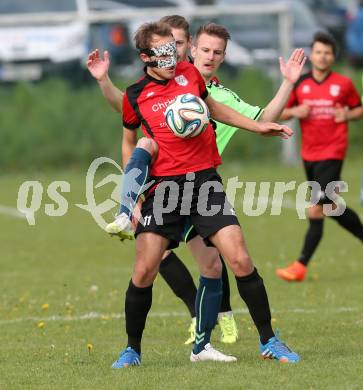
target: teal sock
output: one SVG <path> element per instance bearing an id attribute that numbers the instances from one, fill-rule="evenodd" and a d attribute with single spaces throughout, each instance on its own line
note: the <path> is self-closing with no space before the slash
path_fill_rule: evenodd
<path id="1" fill-rule="evenodd" d="M 220 307 L 222 296 L 222 278 L 215 279 L 213 278 L 208 278 L 201 276 L 196 299 L 196 336 L 193 353 L 197 354 L 203 350 L 205 345 L 210 343 L 211 333 L 217 321 L 217 318 Z"/>
<path id="2" fill-rule="evenodd" d="M 143 148 L 135 148 L 131 157 L 125 169 L 121 191 L 121 201 L 119 213 L 125 213 L 131 218 L 135 206 L 139 197 L 143 191 L 143 187 L 148 179 L 152 155 Z"/>

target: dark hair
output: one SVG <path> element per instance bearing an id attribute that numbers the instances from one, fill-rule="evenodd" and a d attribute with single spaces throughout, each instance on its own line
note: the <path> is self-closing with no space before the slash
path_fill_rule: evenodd
<path id="1" fill-rule="evenodd" d="M 189 24 L 186 19 L 182 16 L 178 15 L 169 15 L 161 18 L 160 21 L 161 22 L 168 24 L 171 28 L 178 29 L 182 29 L 185 33 L 187 39 L 191 38 L 190 37 Z"/>
<path id="2" fill-rule="evenodd" d="M 142 50 L 149 49 L 154 34 L 163 37 L 172 36 L 171 28 L 168 24 L 161 22 L 155 22 L 153 23 L 145 23 L 138 28 L 134 37 L 137 50 Z"/>
<path id="3" fill-rule="evenodd" d="M 226 47 L 229 39 L 230 40 L 231 39 L 230 35 L 228 31 L 224 26 L 213 23 L 208 23 L 201 26 L 196 33 L 195 38 L 195 42 L 198 42 L 197 41 L 200 36 L 200 35 L 205 34 L 215 36 L 224 40 L 225 44 Z"/>
<path id="4" fill-rule="evenodd" d="M 337 43 L 334 37 L 330 34 L 326 32 L 321 31 L 314 34 L 313 39 L 310 46 L 311 48 L 312 49 L 315 43 L 318 42 L 322 43 L 331 47 L 334 55 L 335 57 L 337 53 Z"/>

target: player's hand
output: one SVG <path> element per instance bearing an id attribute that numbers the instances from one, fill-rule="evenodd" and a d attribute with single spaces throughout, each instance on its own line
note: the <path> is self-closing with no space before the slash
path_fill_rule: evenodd
<path id="1" fill-rule="evenodd" d="M 305 55 L 304 50 L 300 48 L 301 49 L 295 49 L 286 63 L 282 57 L 279 58 L 280 66 L 280 70 L 283 77 L 292 83 L 296 83 L 301 75 L 304 66 L 307 58 Z"/>
<path id="2" fill-rule="evenodd" d="M 341 104 L 337 103 L 335 109 L 335 122 L 338 123 L 342 123 L 347 121 L 348 119 L 348 117 L 349 107 L 345 106 L 346 107 L 341 106 Z"/>
<path id="3" fill-rule="evenodd" d="M 99 81 L 106 77 L 108 73 L 110 62 L 109 54 L 108 51 L 104 51 L 103 56 L 103 60 L 99 53 L 99 52 L 98 48 L 89 54 L 87 62 L 87 67 L 89 71 L 94 78 Z"/>
<path id="4" fill-rule="evenodd" d="M 286 139 L 293 135 L 293 132 L 288 126 L 275 123 L 268 122 L 262 123 L 264 122 L 258 122 L 258 128 L 257 132 L 262 135 L 265 136 L 280 136 L 281 138 Z"/>
<path id="5" fill-rule="evenodd" d="M 293 108 L 293 116 L 299 119 L 304 119 L 308 117 L 310 113 L 311 109 L 308 105 L 304 104 L 301 104 L 301 105 L 294 107 Z"/>

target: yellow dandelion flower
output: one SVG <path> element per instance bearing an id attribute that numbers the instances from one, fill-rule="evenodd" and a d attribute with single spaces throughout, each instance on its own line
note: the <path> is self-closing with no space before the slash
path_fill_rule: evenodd
<path id="1" fill-rule="evenodd" d="M 48 310 L 49 308 L 49 304 L 47 303 L 43 303 L 45 304 L 42 304 L 41 308 L 44 310 Z"/>
<path id="2" fill-rule="evenodd" d="M 37 327 L 40 329 L 41 329 L 45 327 L 45 322 L 44 321 L 40 321 L 37 323 Z"/>
<path id="3" fill-rule="evenodd" d="M 89 354 L 92 352 L 93 348 L 93 344 L 89 343 L 88 342 L 87 347 Z"/>

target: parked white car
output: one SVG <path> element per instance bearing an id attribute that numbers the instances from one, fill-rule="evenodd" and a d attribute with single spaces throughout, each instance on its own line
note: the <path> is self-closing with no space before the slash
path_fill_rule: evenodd
<path id="1" fill-rule="evenodd" d="M 82 12 L 87 5 L 86 0 L 30 0 L 1 0 L 0 5 L 0 81 L 35 80 L 42 78 L 45 74 L 82 67 L 89 49 L 89 36 L 87 23 L 81 18 Z"/>

